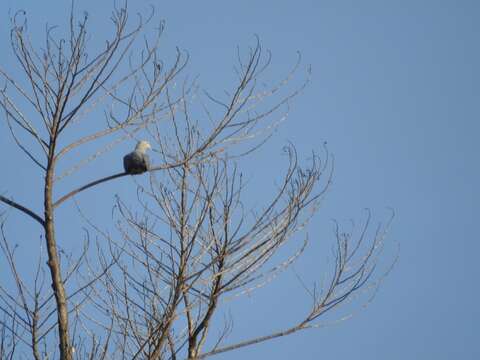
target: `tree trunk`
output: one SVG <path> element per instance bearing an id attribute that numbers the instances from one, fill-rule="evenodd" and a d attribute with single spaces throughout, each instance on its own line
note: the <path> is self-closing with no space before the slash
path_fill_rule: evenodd
<path id="1" fill-rule="evenodd" d="M 55 238 L 54 215 L 54 211 L 52 199 L 52 192 L 54 169 L 54 144 L 50 144 L 49 159 L 45 179 L 44 205 L 45 217 L 45 221 L 44 226 L 47 245 L 48 257 L 48 266 L 51 274 L 52 286 L 56 302 L 58 322 L 60 360 L 71 360 L 72 356 L 68 331 L 68 312 L 64 284 L 62 279 L 60 263 L 57 251 L 57 247 Z"/>

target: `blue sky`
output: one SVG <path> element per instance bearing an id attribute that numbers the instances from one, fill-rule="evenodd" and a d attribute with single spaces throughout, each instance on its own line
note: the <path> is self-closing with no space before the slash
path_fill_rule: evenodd
<path id="1" fill-rule="evenodd" d="M 360 1 L 212 1 L 138 1 L 130 4 L 133 13 L 154 3 L 159 17 L 166 20 L 165 49 L 169 52 L 176 45 L 189 51 L 191 59 L 187 72 L 208 88 L 220 91 L 228 87 L 238 45 L 245 48 L 253 43 L 256 33 L 273 55 L 271 80 L 275 81 L 295 63 L 296 51 L 302 52 L 303 64 L 312 66 L 312 79 L 306 90 L 293 103 L 289 118 L 246 170 L 252 174 L 251 181 L 262 185 L 269 175 L 282 170 L 280 148 L 288 141 L 295 143 L 300 155 L 306 157 L 326 141 L 336 160 L 334 183 L 309 231 L 311 237 L 331 241 L 331 219 L 362 219 L 364 208 L 371 208 L 377 220 L 385 219 L 391 206 L 397 214 L 388 238 L 393 247 L 400 243 L 400 258 L 394 270 L 388 277 L 371 305 L 352 319 L 337 325 L 302 333 L 217 357 L 221 359 L 267 358 L 284 359 L 479 359 L 478 326 L 480 322 L 478 276 L 478 257 L 480 246 L 478 219 L 480 198 L 479 146 L 480 70 L 480 3 L 476 1 L 393 1 L 368 0 Z M 289 309 L 305 303 L 294 276 L 288 273 L 234 309 L 236 339 L 248 338 L 250 333 L 271 325 L 273 330 L 289 325 Z M 2 66 L 14 74 L 18 71 L 8 46 L 8 13 L 20 8 L 26 9 L 31 29 L 40 34 L 45 22 L 65 26 L 69 5 L 63 1 L 7 1 L 0 2 L 0 43 Z M 0 150 L 8 153 L 7 166 L 2 172 L 0 190 L 39 210 L 38 180 L 28 167 L 28 162 L 11 148 L 12 142 L 3 124 L 0 128 Z M 76 9 L 90 12 L 96 37 L 110 30 L 107 18 L 112 2 L 77 1 Z M 110 204 L 114 195 L 134 184 L 125 179 L 99 194 L 85 194 L 84 202 L 99 198 Z M 300 272 L 314 272 L 327 255 L 311 250 L 296 268 Z M 37 236 L 34 227 L 18 229 L 18 236 L 28 240 Z M 11 224 L 22 224 L 20 215 L 10 213 Z M 250 311 L 253 305 L 261 310 L 253 316 Z"/>

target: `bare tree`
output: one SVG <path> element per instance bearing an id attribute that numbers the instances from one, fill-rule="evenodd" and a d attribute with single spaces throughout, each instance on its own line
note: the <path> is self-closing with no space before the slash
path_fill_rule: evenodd
<path id="1" fill-rule="evenodd" d="M 373 277 L 388 225 L 379 227 L 369 239 L 370 214 L 355 239 L 352 233 L 343 233 L 337 225 L 334 261 L 329 282 L 305 290 L 313 300 L 305 317 L 286 329 L 231 345 L 223 345 L 232 325 L 227 321 L 220 336 L 211 335 L 215 317 L 224 301 L 260 287 L 289 266 L 301 255 L 307 245 L 307 238 L 285 259 L 279 262 L 276 254 L 287 241 L 298 238 L 314 214 L 331 181 L 334 161 L 324 146 L 320 155 L 313 153 L 306 165 L 301 166 L 294 145 L 285 147 L 288 164 L 272 199 L 261 208 L 249 209 L 243 200 L 246 187 L 240 168 L 241 160 L 261 147 L 288 114 L 289 103 L 306 85 L 309 76 L 296 88 L 291 88 L 291 80 L 300 70 L 300 59 L 283 80 L 269 88 L 257 89 L 270 62 L 270 54 L 264 51 L 259 41 L 243 56 L 239 50 L 236 69 L 237 81 L 221 98 L 200 89 L 197 82 L 179 79 L 188 62 L 188 54 L 177 49 L 171 62 L 162 61 L 159 54 L 159 41 L 163 31 L 163 23 L 155 24 L 153 11 L 130 26 L 126 5 L 112 11 L 113 36 L 93 56 L 89 54 L 88 15 L 76 19 L 72 7 L 67 37 L 56 37 L 54 27 L 46 27 L 44 46 L 34 46 L 29 38 L 25 13 L 19 12 L 12 18 L 11 47 L 25 78 L 15 78 L 1 67 L 0 74 L 4 83 L 0 92 L 0 102 L 5 121 L 18 148 L 43 174 L 43 214 L 38 214 L 5 194 L 0 195 L 0 201 L 36 221 L 41 226 L 46 257 L 41 250 L 33 280 L 18 270 L 18 260 L 7 233 L 3 213 L 1 248 L 12 279 L 11 284 L 0 284 L 1 335 L 0 358 L 12 358 L 15 351 L 40 359 L 56 357 L 68 360 L 73 358 L 150 359 L 203 358 L 317 326 L 319 318 L 365 291 L 374 291 L 383 276 Z M 78 207 L 78 215 L 87 223 L 82 254 L 59 255 L 63 238 L 58 236 L 56 212 L 82 192 L 128 174 L 124 172 L 107 175 L 56 197 L 55 189 L 86 166 L 126 140 L 148 138 L 153 145 L 156 162 L 149 170 L 146 181 L 137 183 L 138 202 L 133 206 L 118 196 L 114 206 L 114 232 L 100 226 Z M 74 161 L 66 156 L 73 151 L 83 155 L 83 159 Z M 93 122 L 93 114 L 103 114 L 104 120 Z M 99 239 L 91 250 L 92 237 Z M 51 290 L 44 285 L 51 280 Z"/>

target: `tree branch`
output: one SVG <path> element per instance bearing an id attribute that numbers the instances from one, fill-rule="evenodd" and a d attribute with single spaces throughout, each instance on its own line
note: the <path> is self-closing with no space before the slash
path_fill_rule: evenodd
<path id="1" fill-rule="evenodd" d="M 32 218 L 38 222 L 43 226 L 44 224 L 44 220 L 38 215 L 31 210 L 19 204 L 14 201 L 7 198 L 1 195 L 0 196 L 0 200 L 8 205 L 17 209 L 28 215 Z"/>
<path id="2" fill-rule="evenodd" d="M 292 334 L 300 330 L 304 330 L 310 327 L 305 323 L 303 322 L 298 325 L 283 331 L 279 331 L 279 332 L 264 336 L 259 337 L 249 340 L 244 341 L 239 343 L 223 347 L 223 348 L 216 349 L 206 353 L 197 355 L 194 359 L 196 360 L 205 358 L 225 352 L 231 351 L 239 348 L 256 344 L 277 338 Z M 192 358 L 188 360 L 193 360 Z"/>
<path id="3" fill-rule="evenodd" d="M 121 177 L 125 176 L 130 174 L 123 172 L 112 175 L 93 181 L 74 190 L 68 193 L 56 201 L 53 205 L 54 209 L 60 205 L 65 201 L 71 197 L 89 188 L 102 183 Z M 162 165 L 150 168 L 147 172 L 152 172 L 154 171 L 171 169 L 177 167 L 182 166 L 193 158 L 193 155 L 191 157 L 173 164 Z"/>
<path id="4" fill-rule="evenodd" d="M 122 172 L 112 175 L 93 181 L 74 190 L 68 193 L 56 201 L 53 205 L 54 208 L 58 207 L 59 205 L 71 197 L 89 188 L 104 182 L 128 175 L 130 174 L 126 173 L 127 172 Z"/>

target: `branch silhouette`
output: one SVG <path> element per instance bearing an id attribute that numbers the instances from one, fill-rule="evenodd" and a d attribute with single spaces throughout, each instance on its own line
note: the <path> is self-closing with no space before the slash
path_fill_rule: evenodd
<path id="1" fill-rule="evenodd" d="M 17 209 L 28 215 L 32 218 L 38 222 L 43 226 L 44 226 L 44 221 L 41 217 L 31 210 L 21 205 L 16 202 L 5 197 L 1 195 L 0 196 L 0 200 L 8 205 Z"/>
<path id="2" fill-rule="evenodd" d="M 89 188 L 107 181 L 111 180 L 128 175 L 130 175 L 129 174 L 125 172 L 120 172 L 122 173 L 119 173 L 102 178 L 98 179 L 80 187 L 70 192 L 63 196 L 54 203 L 53 206 L 55 208 L 68 199 L 73 196 Z"/>
<path id="3" fill-rule="evenodd" d="M 84 185 L 78 188 L 73 190 L 60 198 L 53 204 L 53 207 L 56 208 L 64 202 L 73 196 L 87 189 L 105 182 L 119 178 L 130 174 L 126 172 L 121 172 L 115 174 L 98 179 Z M 161 170 L 165 170 L 177 167 L 184 165 L 189 162 L 192 158 L 188 158 L 188 159 L 172 164 L 158 166 L 150 168 L 147 172 L 151 172 Z"/>

